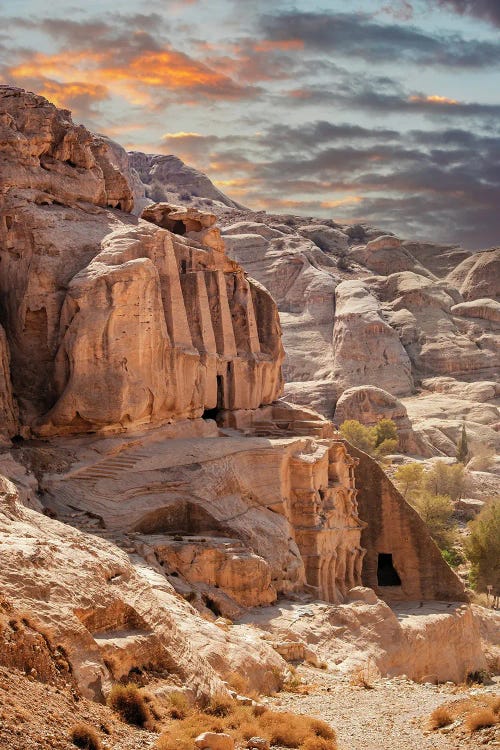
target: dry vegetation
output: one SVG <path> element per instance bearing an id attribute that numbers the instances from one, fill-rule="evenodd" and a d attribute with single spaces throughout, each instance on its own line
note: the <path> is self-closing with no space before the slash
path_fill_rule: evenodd
<path id="1" fill-rule="evenodd" d="M 483 729 L 497 726 L 500 722 L 500 696 L 473 696 L 438 707 L 430 715 L 428 724 L 430 729 L 437 730 L 456 722 L 458 730 L 465 730 L 470 733 Z"/>
<path id="2" fill-rule="evenodd" d="M 87 724 L 77 724 L 72 729 L 70 733 L 71 739 L 74 745 L 82 750 L 101 750 L 101 744 L 99 736 L 94 728 Z"/>
<path id="3" fill-rule="evenodd" d="M 259 705 L 245 706 L 221 696 L 216 696 L 204 710 L 184 704 L 182 710 L 184 718 L 176 719 L 179 714 L 179 701 L 175 694 L 170 699 L 171 704 L 169 721 L 157 744 L 158 750 L 192 750 L 194 738 L 204 731 L 225 732 L 231 735 L 237 743 L 244 743 L 252 737 L 257 736 L 265 738 L 272 744 L 287 748 L 300 748 L 300 750 L 336 750 L 337 746 L 334 730 L 326 722 L 311 717 L 293 714 L 289 712 L 276 712 Z"/>

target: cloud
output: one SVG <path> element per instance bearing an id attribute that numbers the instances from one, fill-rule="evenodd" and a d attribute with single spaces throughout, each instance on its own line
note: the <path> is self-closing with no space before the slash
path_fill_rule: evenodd
<path id="1" fill-rule="evenodd" d="M 437 0 L 438 4 L 444 8 L 452 10 L 461 15 L 470 15 L 488 21 L 496 26 L 500 26 L 500 3 L 496 0 Z"/>
<path id="2" fill-rule="evenodd" d="M 260 29 L 266 39 L 276 41 L 293 38 L 301 40 L 306 50 L 317 50 L 330 54 L 359 58 L 371 63 L 395 62 L 399 64 L 408 63 L 458 68 L 488 68 L 500 64 L 500 43 L 481 40 L 468 40 L 457 34 L 434 35 L 420 30 L 413 26 L 378 23 L 369 16 L 361 13 L 307 12 L 290 11 L 279 14 L 266 14 L 260 20 Z"/>

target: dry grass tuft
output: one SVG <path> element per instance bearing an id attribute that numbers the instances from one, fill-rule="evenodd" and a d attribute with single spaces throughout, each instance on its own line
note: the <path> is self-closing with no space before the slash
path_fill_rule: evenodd
<path id="1" fill-rule="evenodd" d="M 496 714 L 500 714 L 500 696 L 493 696 L 489 701 L 491 710 Z"/>
<path id="2" fill-rule="evenodd" d="M 168 695 L 169 710 L 170 718 L 179 720 L 185 718 L 189 712 L 190 706 L 189 702 L 185 694 L 180 691 L 174 691 Z"/>
<path id="3" fill-rule="evenodd" d="M 303 715 L 297 715 L 287 712 L 275 712 L 260 706 L 245 706 L 233 701 L 221 700 L 221 696 L 216 696 L 204 711 L 194 708 L 189 710 L 185 718 L 177 721 L 171 721 L 157 743 L 157 750 L 192 750 L 194 737 L 205 731 L 226 732 L 232 736 L 236 743 L 243 744 L 253 736 L 259 736 L 268 740 L 270 744 L 288 748 L 304 748 L 304 750 L 336 750 L 335 732 L 326 722 Z"/>
<path id="4" fill-rule="evenodd" d="M 471 733 L 479 729 L 493 726 L 497 723 L 497 719 L 492 709 L 484 708 L 473 712 L 466 717 L 465 724 L 466 727 Z"/>
<path id="5" fill-rule="evenodd" d="M 361 667 L 352 673 L 350 679 L 349 684 L 354 687 L 361 687 L 365 689 L 374 689 L 374 685 L 373 680 L 367 667 Z"/>
<path id="6" fill-rule="evenodd" d="M 115 684 L 108 695 L 107 702 L 110 708 L 114 710 L 125 722 L 133 726 L 144 727 L 148 725 L 151 719 L 150 712 L 146 704 L 145 698 L 135 683 L 128 683 L 127 685 Z"/>
<path id="7" fill-rule="evenodd" d="M 70 734 L 71 739 L 74 745 L 82 750 L 101 750 L 101 745 L 99 737 L 95 729 L 89 725 L 81 723 L 76 725 L 71 729 Z"/>
<path id="8" fill-rule="evenodd" d="M 234 706 L 234 702 L 229 695 L 222 693 L 215 693 L 211 698 L 209 704 L 205 707 L 205 712 L 213 716 L 224 717 L 229 715 L 232 711 Z"/>
<path id="9" fill-rule="evenodd" d="M 453 719 L 449 711 L 444 707 L 438 707 L 431 713 L 429 721 L 429 725 L 432 730 L 436 730 L 443 727 L 453 723 Z"/>
<path id="10" fill-rule="evenodd" d="M 337 744 L 335 740 L 330 740 L 320 737 L 309 737 L 300 745 L 300 750 L 337 750 Z"/>

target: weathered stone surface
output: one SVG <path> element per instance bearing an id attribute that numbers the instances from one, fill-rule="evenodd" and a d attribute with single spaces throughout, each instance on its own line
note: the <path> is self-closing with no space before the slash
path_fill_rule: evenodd
<path id="1" fill-rule="evenodd" d="M 471 318 L 481 318 L 496 323 L 500 323 L 500 303 L 492 299 L 485 298 L 483 299 L 477 299 L 455 305 L 451 307 L 451 313 L 462 317 Z"/>
<path id="2" fill-rule="evenodd" d="M 332 377 L 343 389 L 359 385 L 375 384 L 395 395 L 409 395 L 413 389 L 410 360 L 395 330 L 384 320 L 380 303 L 369 290 L 366 284 L 360 281 L 344 281 L 337 287 L 335 295 L 336 304 L 333 337 L 333 345 L 334 355 Z"/>
<path id="3" fill-rule="evenodd" d="M 283 356 L 277 311 L 264 289 L 247 280 L 241 268 L 226 257 L 214 215 L 162 204 L 146 210 L 147 223 L 122 212 L 133 209 L 132 191 L 127 182 L 129 171 L 119 172 L 124 160 L 109 143 L 72 124 L 69 113 L 51 106 L 44 99 L 14 89 L 0 90 L 3 118 L 0 136 L 5 161 L 0 178 L 1 201 L 0 250 L 3 271 L 0 286 L 3 295 L 2 320 L 11 350 L 11 372 L 19 402 L 21 423 L 42 434 L 117 429 L 197 416 L 210 409 L 251 409 L 275 400 L 282 391 L 281 363 Z"/>
<path id="4" fill-rule="evenodd" d="M 392 676 L 401 675 L 416 681 L 437 683 L 449 680 L 461 683 L 473 671 L 485 669 L 487 664 L 485 654 L 493 661 L 498 655 L 498 613 L 461 603 L 412 601 L 388 604 L 378 599 L 374 600 L 365 600 L 361 598 L 336 606 L 313 602 L 307 604 L 291 603 L 286 609 L 277 605 L 251 613 L 253 622 L 268 632 L 270 639 L 287 640 L 291 647 L 313 649 L 319 661 L 326 661 L 332 669 L 343 674 L 356 673 L 370 665 L 375 673 Z M 485 644 L 481 644 L 480 626 Z M 481 618 L 477 610 L 484 612 L 485 617 Z M 250 615 L 246 615 L 243 621 L 248 622 Z"/>
<path id="5" fill-rule="evenodd" d="M 201 697 L 220 685 L 215 673 L 192 648 L 178 629 L 170 612 L 158 600 L 154 591 L 136 572 L 123 552 L 103 540 L 87 537 L 78 531 L 24 507 L 19 503 L 15 486 L 1 477 L 0 490 L 0 576 L 3 599 L 18 617 L 27 616 L 33 631 L 43 635 L 53 656 L 61 655 L 69 664 L 74 680 L 85 695 L 99 700 L 110 688 L 112 681 L 126 675 L 130 669 L 144 666 L 177 673 L 179 677 L 190 681 L 195 692 Z M 176 599 L 172 589 L 169 600 Z"/>
<path id="6" fill-rule="evenodd" d="M 348 235 L 338 229 L 319 224 L 314 224 L 310 225 L 305 225 L 297 229 L 298 234 L 314 242 L 323 252 L 331 253 L 335 255 L 347 251 L 348 247 L 349 239 Z"/>
<path id="7" fill-rule="evenodd" d="M 457 266 L 447 277 L 447 281 L 458 289 L 466 301 L 488 298 L 498 300 L 500 296 L 500 247 L 473 254 Z"/>
<path id="8" fill-rule="evenodd" d="M 365 246 L 353 247 L 349 254 L 349 258 L 355 260 L 378 275 L 387 275 L 398 272 L 407 271 L 417 272 L 427 277 L 432 277 L 431 273 L 418 262 L 407 249 L 403 247 L 400 239 L 391 235 L 383 235 L 368 242 Z"/>
<path id="9" fill-rule="evenodd" d="M 8 342 L 3 328 L 0 324 L 0 443 L 8 443 L 9 439 L 19 431 L 18 422 L 18 415 L 17 404 L 14 399 L 12 389 L 10 366 L 10 354 Z"/>
<path id="10" fill-rule="evenodd" d="M 199 196 L 204 201 L 216 201 L 222 206 L 227 206 L 231 208 L 241 208 L 241 206 L 230 199 L 214 186 L 207 176 L 183 163 L 179 158 L 173 155 L 153 155 L 135 151 L 129 153 L 130 163 L 146 186 L 146 194 L 153 202 L 164 201 L 179 202 L 179 199 L 196 202 Z"/>

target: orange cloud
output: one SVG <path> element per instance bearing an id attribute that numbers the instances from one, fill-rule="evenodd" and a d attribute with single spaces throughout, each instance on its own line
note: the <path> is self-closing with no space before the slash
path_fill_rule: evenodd
<path id="1" fill-rule="evenodd" d="M 271 40 L 262 40 L 261 42 L 257 42 L 253 47 L 254 50 L 258 52 L 264 52 L 278 50 L 298 50 L 304 49 L 304 41 L 300 39 L 290 39 L 288 40 L 275 41 Z"/>
<path id="2" fill-rule="evenodd" d="M 342 199 L 327 201 L 323 201 L 319 204 L 321 208 L 336 208 L 340 206 L 355 204 L 362 202 L 363 198 L 362 196 L 348 196 Z"/>
<path id="3" fill-rule="evenodd" d="M 153 107 L 165 91 L 184 92 L 193 104 L 202 96 L 220 99 L 238 99 L 253 95 L 251 88 L 241 86 L 229 77 L 186 55 L 173 49 L 151 50 L 133 50 L 126 60 L 120 58 L 121 52 L 112 47 L 108 50 L 98 51 L 87 49 L 76 52 L 61 52 L 53 54 L 36 53 L 9 69 L 10 76 L 17 83 L 37 81 L 38 89 L 43 88 L 46 78 L 52 82 L 46 90 L 47 97 L 58 103 L 63 102 L 63 86 L 86 88 L 86 94 L 97 101 L 107 97 L 108 91 L 107 86 L 133 104 Z"/>
<path id="4" fill-rule="evenodd" d="M 409 101 L 415 103 L 426 103 L 435 104 L 454 105 L 458 105 L 459 101 L 457 100 L 437 95 L 429 95 L 427 96 L 415 95 L 409 97 Z"/>
<path id="5" fill-rule="evenodd" d="M 74 105 L 76 101 L 84 99 L 88 101 L 101 102 L 109 97 L 109 91 L 104 85 L 81 82 L 61 83 L 53 80 L 45 79 L 41 88 L 36 92 L 53 102 L 56 106 L 64 108 L 70 108 Z"/>

